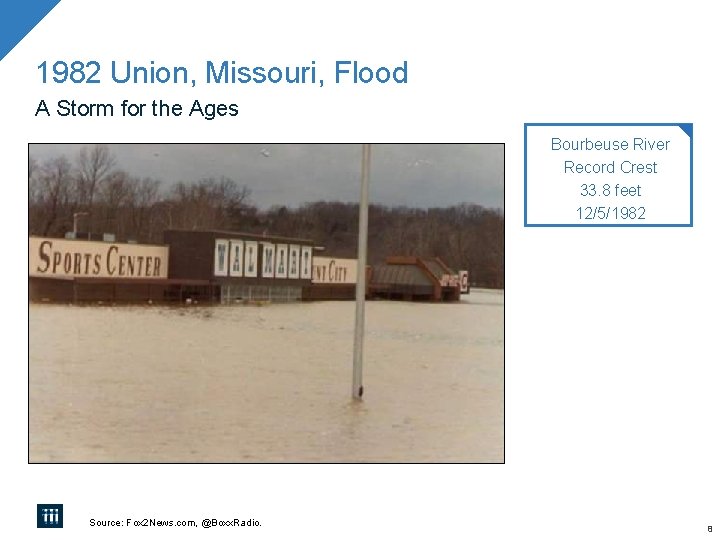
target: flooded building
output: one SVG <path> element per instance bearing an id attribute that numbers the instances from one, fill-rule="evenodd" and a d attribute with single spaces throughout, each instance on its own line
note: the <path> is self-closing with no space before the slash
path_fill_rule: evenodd
<path id="1" fill-rule="evenodd" d="M 161 245 L 144 245 L 125 243 L 52 238 L 29 237 L 29 299 L 34 301 L 73 302 L 100 301 L 104 302 L 161 301 L 167 298 L 168 290 L 180 284 L 168 278 L 168 247 Z M 187 282 L 186 286 L 200 286 L 208 284 Z"/>
<path id="2" fill-rule="evenodd" d="M 379 298 L 409 300 L 444 301 L 456 301 L 460 299 L 461 287 L 459 276 L 457 272 L 449 268 L 440 258 L 428 259 L 411 256 L 395 256 L 387 258 L 385 264 L 376 265 L 371 268 L 370 273 L 368 296 L 372 298 Z"/>
<path id="3" fill-rule="evenodd" d="M 304 290 L 303 299 L 308 300 L 342 300 L 355 299 L 355 288 L 357 280 L 357 259 L 339 258 L 324 256 L 316 256 L 313 260 L 313 272 L 311 285 Z"/>
<path id="4" fill-rule="evenodd" d="M 214 299 L 223 303 L 243 301 L 294 301 L 302 299 L 303 288 L 311 285 L 313 258 L 313 244 L 311 240 L 223 231 L 203 231 L 169 230 L 164 232 L 164 241 L 169 249 L 169 277 L 178 280 L 201 280 L 210 283 L 215 293 Z"/>
<path id="5" fill-rule="evenodd" d="M 306 300 L 350 300 L 355 298 L 358 268 L 356 259 L 315 256 L 318 249 L 310 239 L 293 238 L 228 231 L 204 230 L 166 230 L 161 245 L 33 237 L 29 237 L 29 297 L 31 301 L 70 302 L 218 302 L 223 304 L 242 302 L 284 302 Z M 462 282 L 467 283 L 467 275 L 450 269 L 442 260 L 407 256 L 388 257 L 385 263 L 366 268 L 366 296 L 370 298 L 441 301 L 459 301 Z"/>

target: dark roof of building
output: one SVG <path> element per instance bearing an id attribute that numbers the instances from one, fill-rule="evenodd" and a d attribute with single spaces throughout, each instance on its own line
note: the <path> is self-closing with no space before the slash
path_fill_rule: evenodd
<path id="1" fill-rule="evenodd" d="M 373 267 L 371 280 L 373 284 L 392 285 L 403 285 L 432 286 L 433 284 L 429 277 L 418 267 L 414 265 L 396 264 L 382 264 Z"/>
<path id="2" fill-rule="evenodd" d="M 299 238 L 257 234 L 251 233 L 247 233 L 240 231 L 233 231 L 210 229 L 196 230 L 174 229 L 167 229 L 165 233 L 202 234 L 209 234 L 220 237 L 244 239 L 248 239 L 261 242 L 273 242 L 305 244 L 315 244 L 314 240 Z"/>
<path id="3" fill-rule="evenodd" d="M 437 261 L 430 259 L 423 259 L 423 262 L 431 273 L 437 278 L 435 279 L 441 280 L 443 275 L 447 273 L 445 271 L 442 267 Z"/>

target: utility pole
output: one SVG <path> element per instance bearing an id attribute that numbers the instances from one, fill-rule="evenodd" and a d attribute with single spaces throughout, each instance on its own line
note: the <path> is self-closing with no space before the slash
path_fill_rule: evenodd
<path id="1" fill-rule="evenodd" d="M 359 213 L 358 257 L 357 266 L 356 301 L 355 330 L 354 339 L 352 395 L 353 399 L 361 400 L 363 393 L 362 375 L 364 332 L 364 325 L 365 319 L 364 315 L 366 283 L 367 247 L 368 223 L 368 199 L 371 144 L 362 144 L 361 186 Z"/>
<path id="2" fill-rule="evenodd" d="M 77 238 L 78 226 L 78 217 L 83 216 L 88 216 L 88 212 L 77 212 L 73 213 L 73 235 L 75 239 Z M 89 234 L 88 235 L 88 240 L 89 238 Z M 88 232 L 89 233 L 89 229 Z"/>

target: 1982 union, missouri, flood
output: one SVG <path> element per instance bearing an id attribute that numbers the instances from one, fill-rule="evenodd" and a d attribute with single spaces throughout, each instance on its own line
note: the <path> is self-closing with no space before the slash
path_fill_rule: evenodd
<path id="1" fill-rule="evenodd" d="M 504 299 L 502 291 L 474 291 L 455 304 L 436 304 L 378 301 L 367 303 L 363 402 L 351 400 L 354 302 L 322 302 L 252 306 L 136 307 L 30 305 L 29 363 L 29 458 L 31 462 L 504 462 L 504 342 L 503 321 Z"/>

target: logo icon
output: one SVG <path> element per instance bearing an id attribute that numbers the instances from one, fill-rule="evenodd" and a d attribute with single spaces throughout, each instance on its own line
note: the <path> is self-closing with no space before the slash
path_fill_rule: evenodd
<path id="1" fill-rule="evenodd" d="M 63 504 L 37 504 L 37 528 L 63 528 Z"/>

